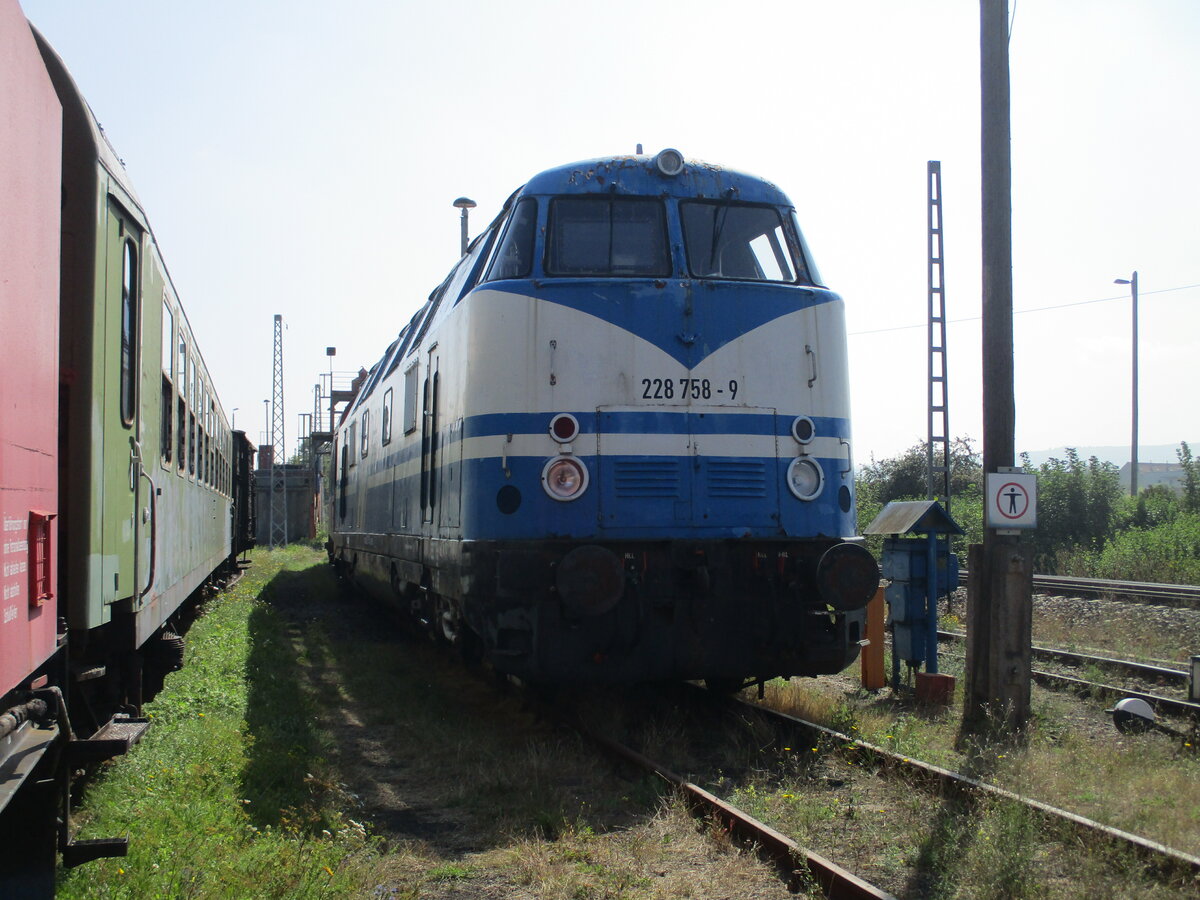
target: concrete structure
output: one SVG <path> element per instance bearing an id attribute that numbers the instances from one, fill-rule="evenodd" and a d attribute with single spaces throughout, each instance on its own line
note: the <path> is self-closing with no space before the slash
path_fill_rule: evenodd
<path id="1" fill-rule="evenodd" d="M 275 465 L 275 479 L 277 484 L 286 484 L 287 496 L 287 515 L 286 532 L 283 536 L 283 543 L 308 539 L 315 536 L 316 479 L 310 466 L 294 465 Z M 259 546 L 270 546 L 271 535 L 269 517 L 266 513 L 271 509 L 271 470 L 260 468 L 255 471 L 256 487 L 255 503 L 258 511 L 256 538 Z"/>

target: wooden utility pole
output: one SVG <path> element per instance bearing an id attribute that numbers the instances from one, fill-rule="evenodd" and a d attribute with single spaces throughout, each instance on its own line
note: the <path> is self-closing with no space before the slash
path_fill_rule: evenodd
<path id="1" fill-rule="evenodd" d="M 1013 365 L 1010 123 L 1007 0 L 980 0 L 981 32 L 982 256 L 983 469 L 985 473 L 1006 471 L 1014 466 L 1015 416 Z M 967 621 L 968 643 L 963 727 L 965 732 L 1016 732 L 1030 715 L 1032 556 L 1014 534 L 987 527 L 983 544 L 970 547 Z"/>

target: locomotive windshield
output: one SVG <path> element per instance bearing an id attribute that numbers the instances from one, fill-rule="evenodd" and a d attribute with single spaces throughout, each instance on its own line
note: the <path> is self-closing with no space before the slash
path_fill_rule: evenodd
<path id="1" fill-rule="evenodd" d="M 648 198 L 558 197 L 550 205 L 545 266 L 547 275 L 575 276 L 663 277 L 672 274 L 668 245 L 665 210 L 661 201 Z"/>
<path id="2" fill-rule="evenodd" d="M 742 204 L 689 201 L 680 204 L 680 213 L 690 272 L 694 278 L 722 278 L 793 283 L 803 267 L 794 257 L 786 237 L 783 221 L 777 210 L 771 207 Z"/>

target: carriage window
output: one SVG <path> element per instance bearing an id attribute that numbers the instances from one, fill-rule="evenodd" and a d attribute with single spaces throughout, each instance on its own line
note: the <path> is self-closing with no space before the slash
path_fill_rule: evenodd
<path id="1" fill-rule="evenodd" d="M 125 240 L 123 262 L 121 315 L 121 393 L 120 400 L 122 421 L 126 425 L 132 425 L 134 420 L 137 376 L 136 330 L 138 317 L 137 274 L 137 254 L 133 240 Z"/>
<path id="2" fill-rule="evenodd" d="M 160 420 L 160 451 L 163 463 L 169 465 L 172 461 L 174 441 L 173 420 L 174 399 L 173 391 L 175 354 L 174 349 L 174 320 L 172 311 L 164 296 L 162 327 L 161 357 L 162 369 L 162 378 Z"/>
<path id="3" fill-rule="evenodd" d="M 661 202 L 654 199 L 590 197 L 558 197 L 551 203 L 546 258 L 546 274 L 564 276 L 586 276 L 591 275 L 657 277 L 671 275 L 664 207 Z"/>
<path id="4" fill-rule="evenodd" d="M 497 252 L 488 275 L 488 280 L 496 280 L 529 277 L 532 262 L 537 211 L 536 201 L 530 198 L 525 198 L 518 202 L 508 224 L 506 232 Z"/>
<path id="5" fill-rule="evenodd" d="M 417 420 L 418 365 L 415 361 L 405 372 L 403 421 L 404 433 L 409 434 L 416 430 Z"/>
<path id="6" fill-rule="evenodd" d="M 797 280 L 797 266 L 790 250 L 783 222 L 777 210 L 771 207 L 727 203 L 685 202 L 680 205 L 681 218 L 690 272 L 696 278 L 722 278 L 791 283 Z"/>
<path id="7" fill-rule="evenodd" d="M 383 403 L 381 425 L 381 443 L 385 445 L 389 444 L 391 440 L 393 396 L 393 389 L 389 388 L 385 393 Z"/>

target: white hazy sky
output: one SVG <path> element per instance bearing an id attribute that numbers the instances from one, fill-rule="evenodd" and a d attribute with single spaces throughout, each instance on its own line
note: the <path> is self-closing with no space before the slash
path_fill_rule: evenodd
<path id="1" fill-rule="evenodd" d="M 826 281 L 847 300 L 857 461 L 891 456 L 926 436 L 926 160 L 943 161 L 952 433 L 980 438 L 979 5 L 971 0 L 720 2 L 462 0 L 452 3 L 342 2 L 21 0 L 25 13 L 59 51 L 130 170 L 225 406 L 253 439 L 260 439 L 271 386 L 273 314 L 284 315 L 288 453 L 333 344 L 338 371 L 369 367 L 458 257 L 458 195 L 475 198 L 472 234 L 492 219 L 508 193 L 545 168 L 580 159 L 673 146 L 694 157 L 763 175 L 789 193 Z M 1189 0 L 1011 0 L 1015 350 L 1018 450 L 1128 443 L 1130 426 L 1130 306 L 1127 288 L 1112 281 L 1140 271 L 1140 444 L 1174 444 L 1200 435 L 1200 5 Z"/>

